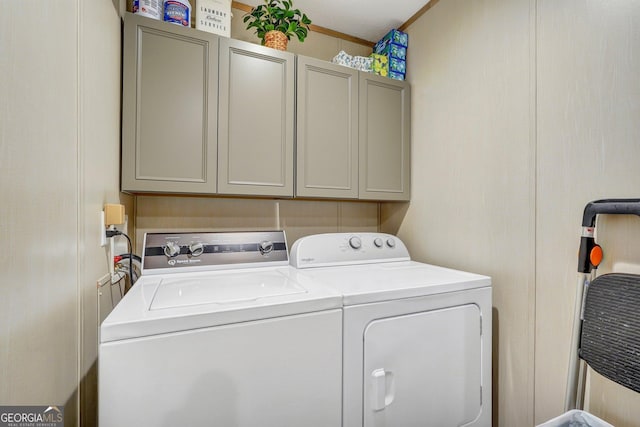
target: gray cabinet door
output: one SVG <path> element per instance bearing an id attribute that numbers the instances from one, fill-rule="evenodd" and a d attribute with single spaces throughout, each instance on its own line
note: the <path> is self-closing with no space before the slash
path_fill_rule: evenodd
<path id="1" fill-rule="evenodd" d="M 218 48 L 218 38 L 212 35 L 127 13 L 125 17 L 123 65 L 123 111 L 122 190 L 136 192 L 216 193 L 217 140 L 216 125 L 217 114 Z"/>
<path id="2" fill-rule="evenodd" d="M 359 156 L 359 198 L 379 200 L 409 200 L 410 196 L 410 89 L 408 83 L 366 73 L 360 73 Z"/>
<path id="3" fill-rule="evenodd" d="M 219 109 L 218 136 L 219 142 L 218 175 L 218 192 L 223 194 L 293 196 L 293 160 L 295 67 L 293 54 L 279 51 L 254 44 L 231 39 L 223 38 L 220 42 L 219 75 Z"/>
<path id="4" fill-rule="evenodd" d="M 296 195 L 309 197 L 358 198 L 358 70 L 307 57 L 297 56 L 297 92 L 296 187 Z"/>

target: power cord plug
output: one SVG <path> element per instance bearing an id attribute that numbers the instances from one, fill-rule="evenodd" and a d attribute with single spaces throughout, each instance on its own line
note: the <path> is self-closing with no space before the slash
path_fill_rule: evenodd
<path id="1" fill-rule="evenodd" d="M 106 237 L 109 238 L 120 235 L 124 234 L 118 230 L 114 229 L 107 229 L 106 232 Z"/>

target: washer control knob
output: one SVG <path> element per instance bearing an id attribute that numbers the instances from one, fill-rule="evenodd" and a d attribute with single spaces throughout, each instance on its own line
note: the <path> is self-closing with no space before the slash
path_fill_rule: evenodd
<path id="1" fill-rule="evenodd" d="M 374 239 L 374 245 L 379 248 L 381 248 L 383 245 L 383 241 L 380 237 Z"/>
<path id="2" fill-rule="evenodd" d="M 174 257 L 180 254 L 180 247 L 176 242 L 172 241 L 167 241 L 167 242 L 164 248 L 164 252 L 167 257 Z"/>
<path id="3" fill-rule="evenodd" d="M 204 251 L 204 245 L 201 243 L 191 243 L 189 247 L 189 252 L 192 256 L 196 257 L 201 255 Z"/>
<path id="4" fill-rule="evenodd" d="M 388 247 L 393 248 L 394 248 L 396 244 L 394 239 L 390 238 L 386 241 Z"/>
<path id="5" fill-rule="evenodd" d="M 269 253 L 273 251 L 274 247 L 274 246 L 273 242 L 269 241 L 264 241 L 259 244 L 259 249 L 262 255 L 268 254 Z"/>
<path id="6" fill-rule="evenodd" d="M 356 236 L 349 238 L 349 244 L 351 248 L 356 249 L 356 250 L 361 248 L 362 245 L 361 240 L 359 237 L 354 237 Z"/>

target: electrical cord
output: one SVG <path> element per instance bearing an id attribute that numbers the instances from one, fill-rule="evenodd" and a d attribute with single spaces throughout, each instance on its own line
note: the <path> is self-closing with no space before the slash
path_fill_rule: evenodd
<path id="1" fill-rule="evenodd" d="M 117 271 L 124 272 L 129 276 L 129 271 L 128 264 L 130 264 L 130 260 L 132 257 L 134 261 L 133 264 L 133 272 L 132 270 L 133 277 L 130 281 L 129 285 L 126 290 L 128 290 L 139 278 L 141 273 L 141 269 L 142 259 L 135 254 L 123 253 L 114 257 L 114 261 L 115 265 Z"/>
<path id="2" fill-rule="evenodd" d="M 141 257 L 134 253 L 123 253 L 118 255 L 116 255 L 122 258 L 131 258 L 132 256 L 133 260 L 134 260 L 141 263 L 142 260 Z"/>
<path id="3" fill-rule="evenodd" d="M 106 235 L 108 239 L 115 236 L 123 236 L 127 239 L 129 252 L 129 275 L 132 286 L 134 282 L 133 269 L 133 261 L 132 244 L 131 240 L 127 234 L 123 233 L 118 230 L 112 230 L 106 229 Z"/>

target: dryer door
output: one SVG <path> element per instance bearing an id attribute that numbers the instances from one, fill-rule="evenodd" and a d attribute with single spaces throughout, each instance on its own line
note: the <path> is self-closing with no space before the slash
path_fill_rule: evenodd
<path id="1" fill-rule="evenodd" d="M 364 427 L 461 426 L 472 425 L 481 413 L 481 309 L 474 303 L 460 306 L 376 320 L 369 324 L 364 333 Z"/>

